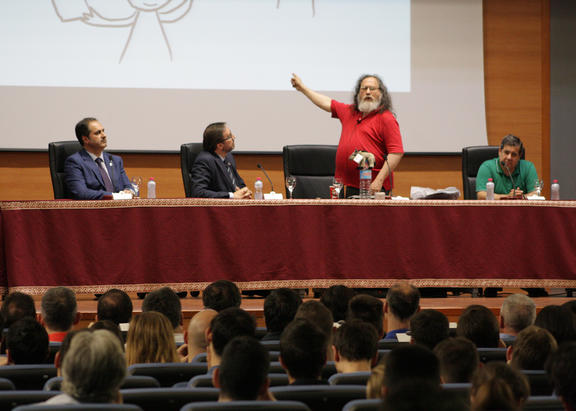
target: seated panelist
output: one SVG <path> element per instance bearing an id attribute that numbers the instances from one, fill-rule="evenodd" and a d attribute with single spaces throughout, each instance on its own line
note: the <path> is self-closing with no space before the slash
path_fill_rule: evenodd
<path id="1" fill-rule="evenodd" d="M 76 136 L 83 149 L 67 158 L 65 162 L 65 178 L 68 189 L 74 199 L 83 200 L 96 200 L 119 192 L 132 193 L 131 184 L 124 169 L 121 157 L 103 151 L 107 146 L 107 138 L 104 128 L 96 118 L 89 117 L 82 120 L 76 124 L 75 130 Z"/>
<path id="2" fill-rule="evenodd" d="M 235 146 L 235 137 L 225 122 L 211 123 L 204 131 L 203 140 L 203 151 L 199 153 L 192 167 L 192 196 L 204 198 L 226 198 L 247 199 L 252 198 L 252 194 L 238 173 L 235 161 L 231 153 Z"/>

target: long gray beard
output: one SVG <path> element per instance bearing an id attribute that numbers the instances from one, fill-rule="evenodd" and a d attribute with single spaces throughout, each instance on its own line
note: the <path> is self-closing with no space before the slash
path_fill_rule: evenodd
<path id="1" fill-rule="evenodd" d="M 368 101 L 364 100 L 359 102 L 358 107 L 359 111 L 365 114 L 369 113 L 375 110 L 379 107 L 381 103 L 381 99 L 379 100 Z"/>

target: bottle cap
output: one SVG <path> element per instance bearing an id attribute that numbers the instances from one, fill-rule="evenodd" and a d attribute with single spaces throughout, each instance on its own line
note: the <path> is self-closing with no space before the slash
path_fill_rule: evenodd
<path id="1" fill-rule="evenodd" d="M 555 179 L 554 178 L 553 183 L 557 184 L 555 183 L 558 183 L 558 181 L 559 180 Z"/>
<path id="2" fill-rule="evenodd" d="M 261 178 L 259 177 L 258 176 L 256 180 L 258 181 L 261 181 Z"/>
<path id="3" fill-rule="evenodd" d="M 151 181 L 154 181 L 154 178 L 152 177 L 148 179 Z"/>
<path id="4" fill-rule="evenodd" d="M 494 180 L 491 178 L 489 178 L 488 181 L 491 182 Z"/>

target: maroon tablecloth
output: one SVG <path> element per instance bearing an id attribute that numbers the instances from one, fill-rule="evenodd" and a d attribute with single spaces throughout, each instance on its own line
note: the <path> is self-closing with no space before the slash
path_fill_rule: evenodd
<path id="1" fill-rule="evenodd" d="M 0 239 L 0 287 L 38 294 L 55 285 L 70 286 L 78 292 L 101 292 L 111 287 L 132 291 L 148 291 L 162 284 L 181 290 L 200 290 L 216 279 L 227 279 L 237 282 L 240 288 L 251 289 L 286 287 L 326 287 L 337 283 L 355 287 L 387 287 L 399 280 L 409 280 L 418 286 L 489 287 L 576 287 L 576 202 L 482 201 L 408 201 L 310 200 L 254 201 L 179 199 L 166 200 L 4 202 L 0 204 L 2 232 Z"/>

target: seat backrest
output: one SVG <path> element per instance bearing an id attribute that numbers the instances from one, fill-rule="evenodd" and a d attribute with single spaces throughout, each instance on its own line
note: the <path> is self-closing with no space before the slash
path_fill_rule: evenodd
<path id="1" fill-rule="evenodd" d="M 54 396 L 59 394 L 58 392 L 54 392 L 38 390 L 16 390 L 12 391 L 8 390 L 9 391 L 0 391 L 0 410 L 10 410 L 20 405 L 33 404 L 45 401 Z"/>
<path id="2" fill-rule="evenodd" d="M 43 364 L 39 365 L 9 365 L 0 367 L 0 378 L 5 378 L 11 380 L 17 390 L 42 390 L 47 380 L 56 376 L 57 372 L 56 368 L 52 365 Z"/>
<path id="3" fill-rule="evenodd" d="M 341 373 L 337 373 L 332 375 L 327 381 L 332 385 L 366 385 L 370 377 L 371 373 L 370 371 L 360 371 L 362 372 Z"/>
<path id="4" fill-rule="evenodd" d="M 69 411 L 142 411 L 141 407 L 131 404 L 114 404 L 92 403 L 83 403 L 79 404 L 55 405 L 26 405 L 20 406 L 14 409 L 20 411 L 60 411 L 64 410 Z"/>
<path id="5" fill-rule="evenodd" d="M 195 376 L 205 374 L 207 373 L 207 363 L 151 363 L 149 364 L 134 364 L 129 367 L 129 372 L 133 375 L 137 375 L 150 376 L 156 379 L 159 383 L 161 387 L 172 387 L 175 383 L 182 382 L 187 382 Z"/>
<path id="6" fill-rule="evenodd" d="M 64 166 L 66 158 L 75 153 L 81 150 L 82 147 L 76 139 L 75 141 L 67 141 L 51 142 L 48 147 L 49 155 L 49 165 L 54 194 L 54 198 L 57 199 L 69 198 L 71 197 L 67 189 L 65 181 Z"/>
<path id="7" fill-rule="evenodd" d="M 193 165 L 197 156 L 203 149 L 202 143 L 187 143 L 181 145 L 180 152 L 181 168 L 182 176 L 185 192 L 186 197 L 192 197 L 192 175 L 191 173 Z"/>
<path id="8" fill-rule="evenodd" d="M 560 398 L 556 396 L 530 396 L 526 401 L 522 409 L 525 411 L 564 411 L 564 407 Z"/>
<path id="9" fill-rule="evenodd" d="M 160 386 L 159 382 L 155 378 L 148 376 L 137 376 L 129 375 L 125 377 L 120 389 L 135 388 L 159 388 Z M 61 389 L 63 377 L 53 377 L 48 380 L 44 385 L 43 389 L 47 391 L 60 391 Z"/>
<path id="10" fill-rule="evenodd" d="M 483 363 L 487 363 L 493 361 L 506 362 L 506 348 L 483 348 L 479 347 L 477 349 L 480 361 Z"/>
<path id="11" fill-rule="evenodd" d="M 178 411 L 185 405 L 192 402 L 205 401 L 218 401 L 219 391 L 217 388 L 149 388 L 147 389 L 122 389 L 121 393 L 124 403 L 137 405 L 145 411 L 155 411 L 159 410 L 166 411 Z"/>
<path id="12" fill-rule="evenodd" d="M 0 378 L 0 391 L 11 390 L 15 390 L 15 387 L 11 380 L 10 380 L 6 378 Z"/>
<path id="13" fill-rule="evenodd" d="M 532 396 L 549 396 L 553 394 L 554 387 L 547 374 L 545 370 L 522 370 L 521 372 L 527 377 L 530 387 L 530 392 Z"/>
<path id="14" fill-rule="evenodd" d="M 377 411 L 381 409 L 382 401 L 381 399 L 361 399 L 359 400 L 353 400 L 349 402 L 344 406 L 343 411 Z"/>
<path id="15" fill-rule="evenodd" d="M 276 399 L 281 400 L 300 401 L 306 404 L 311 410 L 318 411 L 329 411 L 342 409 L 349 401 L 366 398 L 366 387 L 362 385 L 294 385 L 285 386 L 271 387 L 270 391 Z"/>
<path id="16" fill-rule="evenodd" d="M 297 182 L 293 194 L 293 198 L 330 198 L 330 187 L 335 171 L 335 162 L 337 147 L 336 145 L 289 145 L 283 147 L 283 167 L 285 176 L 291 175 L 295 177 Z M 286 188 L 286 195 L 289 196 L 289 192 Z"/>
<path id="17" fill-rule="evenodd" d="M 310 409 L 303 403 L 295 401 L 231 401 L 227 402 L 200 402 L 188 404 L 180 410 L 182 411 L 200 411 L 239 410 L 249 411 L 254 410 L 289 411 L 310 411 Z"/>

